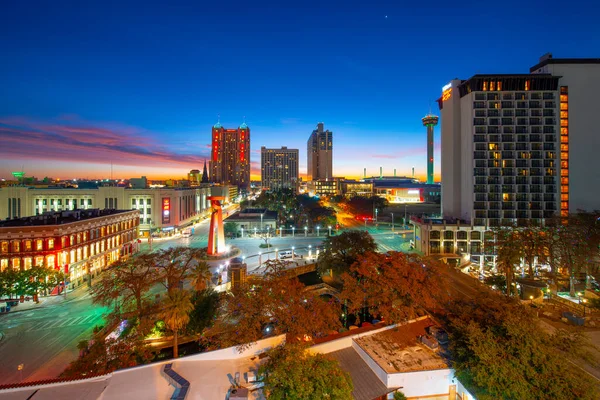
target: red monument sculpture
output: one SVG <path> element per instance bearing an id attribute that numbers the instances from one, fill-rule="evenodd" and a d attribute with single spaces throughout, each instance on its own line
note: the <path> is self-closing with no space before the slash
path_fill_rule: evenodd
<path id="1" fill-rule="evenodd" d="M 225 245 L 223 219 L 221 200 L 225 198 L 221 196 L 210 196 L 206 198 L 211 202 L 212 209 L 208 245 L 208 255 L 215 255 L 223 253 L 226 251 Z M 215 242 L 215 228 L 217 231 L 217 239 Z"/>

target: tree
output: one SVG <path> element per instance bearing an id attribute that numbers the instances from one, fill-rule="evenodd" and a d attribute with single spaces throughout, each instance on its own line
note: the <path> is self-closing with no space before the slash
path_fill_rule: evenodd
<path id="1" fill-rule="evenodd" d="M 192 280 L 192 284 L 194 287 L 196 292 L 199 292 L 207 288 L 207 282 L 211 277 L 210 267 L 207 262 L 202 260 L 198 260 L 196 264 L 192 269 L 190 275 Z"/>
<path id="2" fill-rule="evenodd" d="M 373 252 L 377 250 L 377 245 L 369 233 L 364 231 L 353 230 L 351 231 L 346 231 L 337 236 L 331 237 L 327 237 L 324 241 L 324 250 L 319 256 L 317 267 L 319 273 L 323 274 L 329 270 L 337 274 L 348 270 L 351 265 L 361 256 L 369 252 Z"/>
<path id="3" fill-rule="evenodd" d="M 167 290 L 170 297 L 174 291 L 182 289 L 184 281 L 195 275 L 194 271 L 194 267 L 206 257 L 206 249 L 198 249 L 183 247 L 171 247 L 152 254 L 154 264 L 158 270 L 159 276 L 159 281 Z"/>
<path id="4" fill-rule="evenodd" d="M 353 384 L 349 373 L 342 370 L 338 362 L 321 353 L 312 355 L 299 345 L 287 345 L 274 348 L 268 352 L 269 358 L 259 369 L 259 374 L 264 376 L 264 389 L 269 399 L 303 399 L 307 400 L 336 399 L 344 400 L 352 398 Z"/>
<path id="5" fill-rule="evenodd" d="M 341 328 L 341 307 L 335 300 L 325 301 L 315 294 L 306 290 L 305 286 L 295 277 L 291 278 L 286 273 L 286 262 L 270 260 L 266 264 L 266 272 L 263 279 L 250 285 L 234 287 L 225 299 L 221 316 L 207 336 L 217 337 L 219 345 L 226 347 L 236 345 L 243 348 L 266 336 L 274 334 L 286 334 L 288 343 L 299 340 L 311 341 L 315 338 L 326 335 L 332 331 Z"/>
<path id="6" fill-rule="evenodd" d="M 583 352 L 582 336 L 574 336 L 560 331 L 553 336 L 549 335 L 535 323 L 534 318 L 529 311 L 515 300 L 493 293 L 488 295 L 454 303 L 449 306 L 449 318 L 447 327 L 450 334 L 450 349 L 454 368 L 461 382 L 474 391 L 477 398 L 482 400 L 501 399 L 535 400 L 540 399 L 598 399 L 597 387 L 587 374 L 575 368 L 569 361 Z"/>
<path id="7" fill-rule="evenodd" d="M 195 292 L 191 298 L 193 308 L 189 315 L 190 319 L 186 327 L 186 332 L 189 334 L 202 334 L 205 329 L 211 327 L 215 320 L 220 303 L 220 298 L 219 294 L 211 289 L 206 289 L 204 290 Z"/>
<path id="8" fill-rule="evenodd" d="M 439 265 L 429 261 L 424 261 L 418 257 L 399 252 L 391 252 L 387 254 L 373 253 L 367 253 L 359 257 L 357 261 L 351 266 L 349 271 L 342 274 L 343 288 L 340 297 L 346 304 L 349 312 L 357 313 L 367 307 L 371 314 L 380 316 L 386 321 L 391 323 L 401 321 L 415 317 L 420 309 L 433 309 L 446 300 L 440 279 L 443 275 L 438 273 Z"/>
<path id="9" fill-rule="evenodd" d="M 154 356 L 152 349 L 145 344 L 141 335 L 134 328 L 117 338 L 105 339 L 102 335 L 98 333 L 93 336 L 92 340 L 84 340 L 79 342 L 77 347 L 80 351 L 79 357 L 68 366 L 60 375 L 61 378 L 79 378 L 102 374 L 107 374 L 115 370 L 149 363 Z"/>
<path id="10" fill-rule="evenodd" d="M 146 305 L 144 304 L 145 296 L 149 290 L 158 280 L 158 276 L 154 262 L 154 257 L 152 253 L 138 255 L 125 259 L 121 259 L 100 274 L 99 280 L 91 290 L 94 302 L 99 304 L 108 305 L 120 298 L 123 305 L 127 305 L 133 303 L 138 317 L 141 317 L 145 310 Z"/>
<path id="11" fill-rule="evenodd" d="M 229 236 L 234 236 L 237 234 L 238 230 L 238 224 L 234 222 L 226 222 L 224 225 L 224 233 Z"/>
<path id="12" fill-rule="evenodd" d="M 173 358 L 178 358 L 178 337 L 179 331 L 183 329 L 188 323 L 190 320 L 190 313 L 194 307 L 187 292 L 183 291 L 174 291 L 171 295 L 167 297 L 164 303 L 163 308 L 160 313 L 160 317 L 164 322 L 167 327 L 174 334 L 173 343 Z"/>
<path id="13" fill-rule="evenodd" d="M 497 265 L 499 270 L 505 274 L 506 278 L 506 292 L 507 296 L 511 296 L 514 273 L 514 267 L 519 264 L 523 256 L 523 245 L 518 230 L 513 227 L 501 227 L 493 230 L 493 237 L 484 244 L 486 249 L 490 250 L 497 255 Z"/>

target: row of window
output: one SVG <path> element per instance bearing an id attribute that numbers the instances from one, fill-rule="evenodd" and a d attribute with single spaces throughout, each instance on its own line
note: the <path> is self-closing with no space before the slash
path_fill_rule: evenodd
<path id="1" fill-rule="evenodd" d="M 530 99 L 535 100 L 551 100 L 555 98 L 555 94 L 552 92 L 518 92 L 514 93 L 475 93 L 475 100 L 526 100 Z M 501 90 L 501 84 L 499 81 L 500 86 L 497 85 L 495 88 L 499 91 Z"/>
<path id="2" fill-rule="evenodd" d="M 10 267 L 14 270 L 26 270 L 30 269 L 34 266 L 53 268 L 83 261 L 90 257 L 100 254 L 119 246 L 123 243 L 125 243 L 135 239 L 133 231 L 123 235 L 123 240 L 121 240 L 121 235 L 119 235 L 88 245 L 73 249 L 68 252 L 63 252 L 56 255 L 54 254 L 45 256 L 4 258 L 0 259 L 0 270 L 3 271 Z"/>

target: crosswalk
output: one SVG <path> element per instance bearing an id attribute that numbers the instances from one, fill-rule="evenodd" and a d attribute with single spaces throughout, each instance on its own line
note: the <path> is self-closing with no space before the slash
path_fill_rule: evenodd
<path id="1" fill-rule="evenodd" d="M 56 320 L 44 321 L 38 322 L 28 328 L 25 332 L 39 331 L 42 330 L 58 328 L 62 328 L 80 325 L 90 324 L 94 322 L 98 319 L 98 314 L 92 314 L 90 315 L 85 315 L 77 317 L 54 319 Z"/>

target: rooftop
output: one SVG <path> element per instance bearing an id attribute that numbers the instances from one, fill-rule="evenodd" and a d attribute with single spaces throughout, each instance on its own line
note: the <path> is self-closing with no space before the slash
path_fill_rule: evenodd
<path id="1" fill-rule="evenodd" d="M 426 329 L 435 324 L 428 318 L 368 336 L 356 338 L 355 341 L 385 372 L 389 374 L 393 373 L 443 369 L 451 368 L 439 355 L 424 344 L 420 343 L 419 338 L 427 335 Z"/>
<path id="2" fill-rule="evenodd" d="M 600 64 L 600 58 L 552 58 L 551 53 L 549 56 L 545 56 L 541 58 L 539 63 L 535 65 L 530 68 L 530 72 L 534 72 L 539 69 L 547 65 L 552 64 Z"/>
<path id="3" fill-rule="evenodd" d="M 7 227 L 40 226 L 59 225 L 113 215 L 129 212 L 133 210 L 95 209 L 88 209 L 86 210 L 78 210 L 55 212 L 49 212 L 36 216 L 0 221 L 0 228 Z"/>

